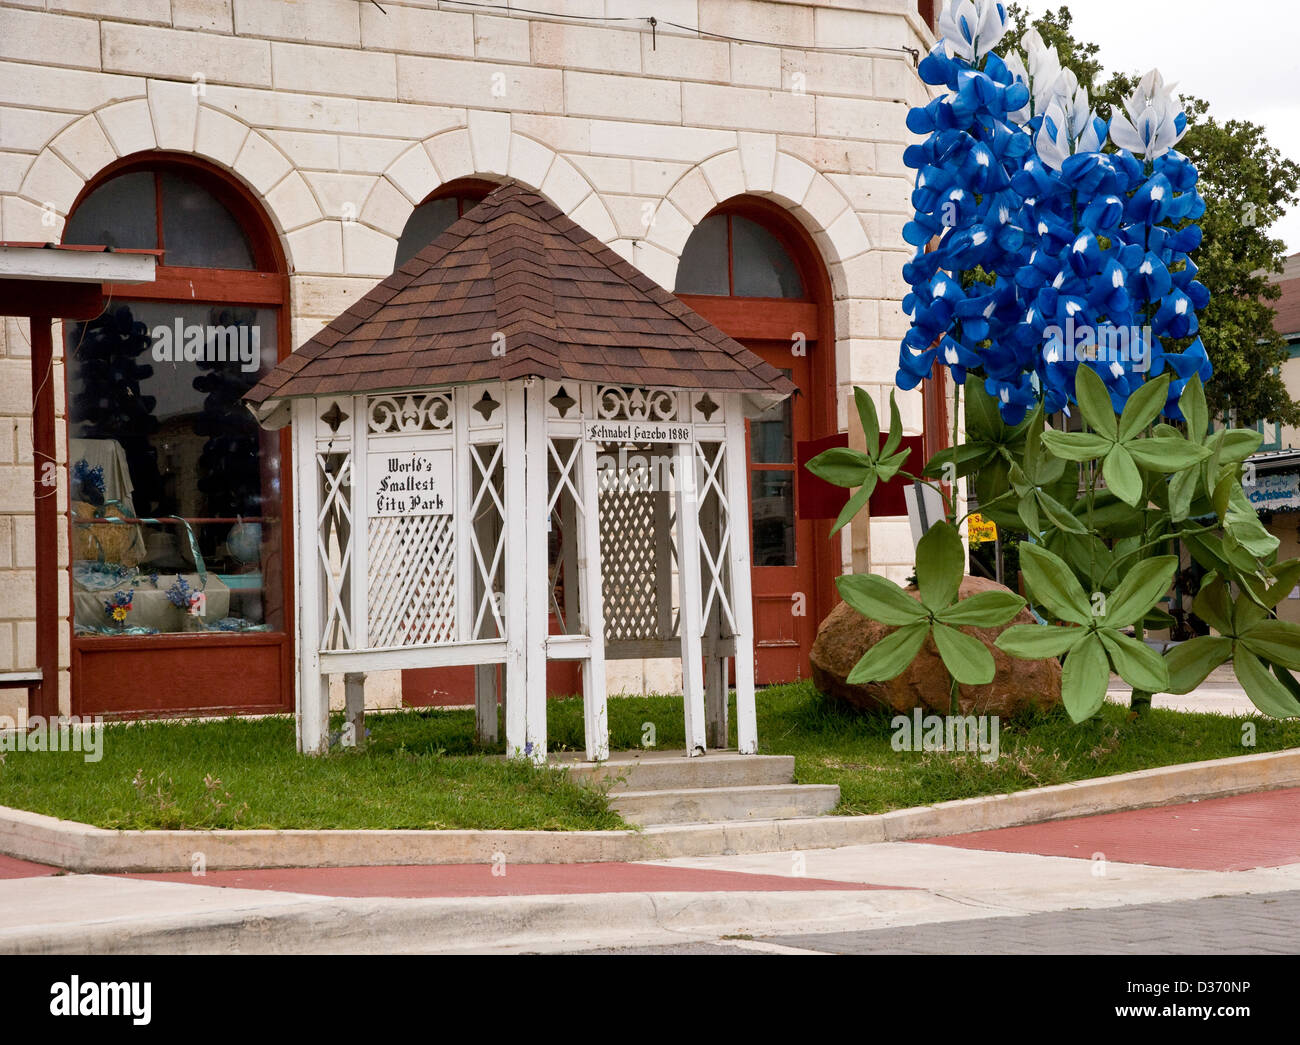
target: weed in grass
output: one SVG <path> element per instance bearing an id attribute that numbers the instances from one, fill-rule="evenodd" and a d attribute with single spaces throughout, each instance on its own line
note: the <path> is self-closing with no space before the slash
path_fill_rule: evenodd
<path id="1" fill-rule="evenodd" d="M 131 782 L 138 801 L 149 810 L 151 815 L 166 823 L 170 823 L 175 820 L 178 806 L 173 794 L 174 783 L 169 776 L 164 783 L 151 777 L 146 780 L 143 768 L 137 770 Z"/>

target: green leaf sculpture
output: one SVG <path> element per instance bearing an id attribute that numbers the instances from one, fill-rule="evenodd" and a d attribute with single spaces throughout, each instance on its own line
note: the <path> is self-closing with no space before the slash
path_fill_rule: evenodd
<path id="1" fill-rule="evenodd" d="M 1259 710 L 1273 717 L 1300 717 L 1300 703 L 1282 673 L 1300 669 L 1300 625 L 1270 617 L 1270 610 L 1289 593 L 1300 573 L 1300 560 L 1292 560 L 1283 574 L 1273 585 L 1261 586 L 1253 598 L 1243 594 L 1233 599 L 1223 578 L 1211 576 L 1201 588 L 1193 604 L 1193 611 L 1220 634 L 1212 636 L 1199 636 L 1176 646 L 1167 657 L 1170 676 L 1169 692 L 1183 694 L 1199 686 L 1215 667 L 1232 660 L 1234 672 L 1251 700 Z"/>
<path id="2" fill-rule="evenodd" d="M 1043 522 L 1059 531 L 1082 535 L 1087 533 L 1085 526 L 1054 494 L 1075 486 L 1077 480 L 1073 469 L 1066 475 L 1067 461 L 1050 453 L 1042 441 L 1045 425 L 1041 404 L 1029 420 L 1022 463 L 1012 463 L 1009 470 L 1009 481 L 1016 497 L 1018 517 L 1030 534 L 1038 538 L 1043 532 Z"/>
<path id="3" fill-rule="evenodd" d="M 996 670 L 992 654 L 979 640 L 958 630 L 961 626 L 996 627 L 1008 623 L 1025 604 L 1022 598 L 1008 591 L 981 592 L 961 601 L 957 599 L 965 569 L 965 553 L 958 530 L 949 522 L 936 523 L 921 539 L 917 548 L 917 598 L 883 576 L 871 574 L 844 575 L 836 580 L 842 600 L 866 618 L 897 628 L 867 651 L 846 678 L 852 684 L 890 680 L 905 671 L 931 634 L 942 661 L 955 682 L 966 686 L 991 683 Z"/>
<path id="4" fill-rule="evenodd" d="M 1066 655 L 1062 667 L 1062 699 L 1071 718 L 1078 723 L 1096 714 L 1104 701 L 1111 668 L 1136 689 L 1149 693 L 1167 690 L 1170 678 L 1163 658 L 1144 643 L 1120 630 L 1138 624 L 1165 594 L 1179 565 L 1176 556 L 1155 556 L 1134 564 L 1111 593 L 1086 594 L 1068 563 L 1039 545 L 1021 545 L 1021 566 L 1029 594 L 1064 626 L 1020 625 L 1005 630 L 995 642 L 1000 649 L 1021 659 L 1041 659 Z"/>
<path id="5" fill-rule="evenodd" d="M 1027 443 L 1027 434 L 1032 418 L 1027 417 L 1015 427 L 1006 425 L 999 414 L 997 400 L 985 392 L 980 382 L 967 383 L 964 407 L 965 441 L 955 447 L 944 448 L 931 457 L 924 470 L 925 475 L 932 478 L 955 479 L 973 475 L 976 494 L 983 511 L 990 514 L 989 508 L 1010 492 L 1009 477 L 1011 468 L 1023 456 Z"/>
<path id="6" fill-rule="evenodd" d="M 826 451 L 808 461 L 806 467 L 813 474 L 834 485 L 848 488 L 859 487 L 841 511 L 831 531 L 833 536 L 866 506 L 879 480 L 887 482 L 897 474 L 910 453 L 910 449 L 898 450 L 902 437 L 902 424 L 894 393 L 890 395 L 890 427 L 885 442 L 881 443 L 879 422 L 874 402 L 864 389 L 854 387 L 855 402 L 865 440 L 866 452 L 840 446 Z"/>
<path id="7" fill-rule="evenodd" d="M 1169 382 L 1168 373 L 1147 382 L 1131 395 L 1120 416 L 1116 416 L 1104 383 L 1090 367 L 1080 366 L 1076 378 L 1076 395 L 1083 418 L 1093 428 L 1092 432 L 1045 432 L 1041 439 L 1052 453 L 1065 460 L 1083 462 L 1100 459 L 1108 488 L 1123 502 L 1135 508 L 1142 501 L 1144 486 L 1139 468 L 1158 473 L 1176 472 L 1210 458 L 1212 450 L 1178 435 L 1145 436 L 1145 430 L 1157 417 L 1166 401 Z"/>

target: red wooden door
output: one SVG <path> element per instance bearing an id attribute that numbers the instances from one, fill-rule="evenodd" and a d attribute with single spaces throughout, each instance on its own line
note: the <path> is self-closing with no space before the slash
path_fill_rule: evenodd
<path id="1" fill-rule="evenodd" d="M 793 396 L 747 423 L 748 488 L 757 684 L 770 684 L 791 681 L 809 676 L 808 653 L 815 636 L 817 622 L 816 593 L 816 540 L 812 522 L 798 518 L 796 494 L 800 478 L 795 462 L 796 445 L 813 437 L 809 395 Z M 794 356 L 790 342 L 747 341 L 745 345 L 792 379 L 802 390 L 811 388 L 812 375 L 808 354 Z"/>

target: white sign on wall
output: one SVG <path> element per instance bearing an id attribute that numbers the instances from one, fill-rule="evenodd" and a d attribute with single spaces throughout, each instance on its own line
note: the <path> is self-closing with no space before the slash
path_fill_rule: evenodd
<path id="1" fill-rule="evenodd" d="M 1300 509 L 1300 476 L 1296 473 L 1273 473 L 1262 475 L 1256 475 L 1254 484 L 1243 486 L 1247 497 L 1256 510 L 1289 511 Z"/>
<path id="2" fill-rule="evenodd" d="M 688 424 L 669 422 L 643 421 L 587 421 L 584 426 L 584 438 L 590 442 L 617 443 L 689 443 L 692 438 L 692 426 Z"/>
<path id="3" fill-rule="evenodd" d="M 372 451 L 367 456 L 367 499 L 370 518 L 452 514 L 454 500 L 454 465 L 453 450 L 449 449 L 410 451 Z"/>

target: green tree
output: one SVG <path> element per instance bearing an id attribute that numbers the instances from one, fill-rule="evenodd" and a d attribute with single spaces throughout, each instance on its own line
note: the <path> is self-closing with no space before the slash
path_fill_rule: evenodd
<path id="1" fill-rule="evenodd" d="M 1194 162 L 1201 174 L 1198 188 L 1206 203 L 1206 213 L 1199 221 L 1205 237 L 1197 253 L 1200 280 L 1212 293 L 1210 304 L 1200 315 L 1200 335 L 1216 371 L 1205 391 L 1212 415 L 1227 418 L 1235 411 L 1237 424 L 1251 425 L 1260 419 L 1300 425 L 1300 410 L 1276 370 L 1287 357 L 1285 342 L 1274 330 L 1272 301 L 1280 295 L 1279 287 L 1268 282 L 1268 273 L 1282 271 L 1285 243 L 1268 235 L 1268 228 L 1300 200 L 1300 167 L 1269 144 L 1263 128 L 1248 121 L 1214 119 L 1205 100 L 1183 95 L 1189 127 L 1178 148 Z M 1034 19 L 1017 3 L 1008 7 L 1016 35 L 1032 26 L 1058 52 L 1063 66 L 1073 71 L 1104 118 L 1135 88 L 1142 72 L 1104 74 L 1098 45 L 1076 39 L 1069 9 L 1063 6 Z"/>

